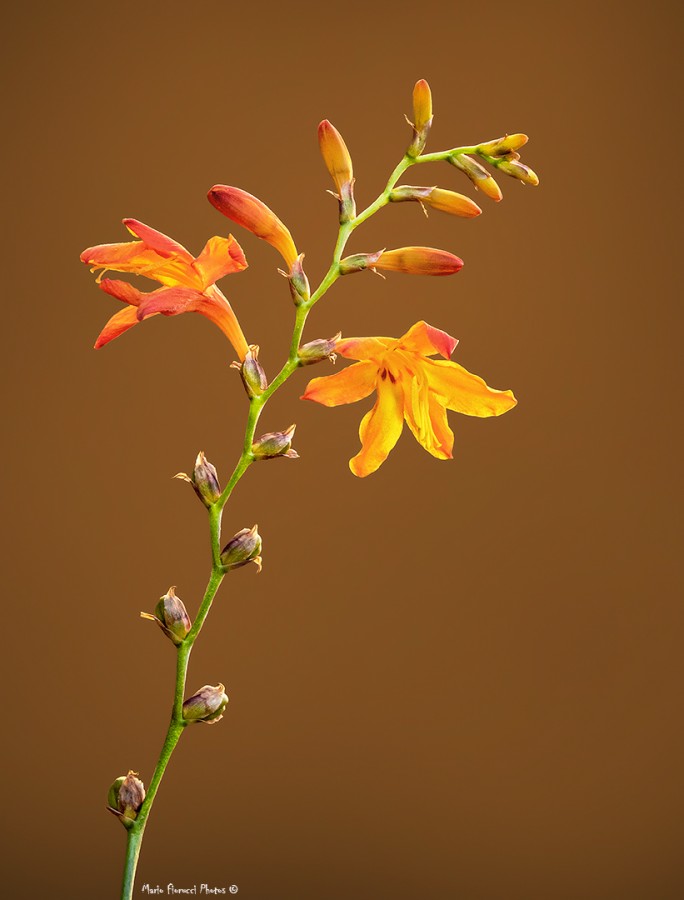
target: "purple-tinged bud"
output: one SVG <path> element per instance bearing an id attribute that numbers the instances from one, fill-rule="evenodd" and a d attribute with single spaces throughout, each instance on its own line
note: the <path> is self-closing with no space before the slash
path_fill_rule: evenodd
<path id="1" fill-rule="evenodd" d="M 268 382 L 263 368 L 258 361 L 259 345 L 250 345 L 249 349 L 242 363 L 236 362 L 231 363 L 231 367 L 239 370 L 247 394 L 250 399 L 261 395 L 268 386 Z"/>
<path id="2" fill-rule="evenodd" d="M 214 724 L 220 720 L 229 701 L 223 684 L 220 683 L 216 686 L 206 685 L 188 699 L 184 701 L 182 709 L 183 717 L 187 723 L 201 722 L 207 724 Z"/>
<path id="3" fill-rule="evenodd" d="M 258 526 L 256 525 L 249 529 L 245 528 L 236 534 L 224 547 L 220 557 L 221 563 L 225 570 L 230 570 L 238 568 L 252 561 L 256 566 L 260 573 L 262 560 L 260 555 L 262 548 L 262 539 L 258 532 Z"/>
<path id="4" fill-rule="evenodd" d="M 334 364 L 337 357 L 335 350 L 336 343 L 341 337 L 341 332 L 339 332 L 330 339 L 317 339 L 300 346 L 298 353 L 298 364 L 301 366 L 311 365 L 327 359 Z"/>
<path id="5" fill-rule="evenodd" d="M 181 600 L 175 595 L 175 587 L 170 587 L 167 593 L 161 598 L 156 606 L 154 615 L 144 612 L 140 613 L 141 617 L 156 622 L 164 633 L 176 646 L 180 645 L 191 629 L 192 624 L 185 607 Z"/>
<path id="6" fill-rule="evenodd" d="M 173 477 L 189 482 L 199 498 L 208 509 L 220 498 L 221 492 L 216 469 L 206 458 L 205 453 L 201 450 L 197 457 L 192 476 L 189 476 L 185 473 L 179 473 Z"/>
<path id="7" fill-rule="evenodd" d="M 302 253 L 297 258 L 290 271 L 289 275 L 284 273 L 288 279 L 293 302 L 298 306 L 310 300 L 310 287 L 308 279 L 303 268 L 303 262 L 304 254 Z"/>
<path id="8" fill-rule="evenodd" d="M 502 193 L 500 188 L 496 181 L 485 168 L 469 156 L 462 154 L 457 154 L 446 158 L 450 163 L 467 175 L 477 189 L 480 189 L 488 197 L 498 202 L 502 199 Z"/>
<path id="9" fill-rule="evenodd" d="M 269 459 L 283 457 L 295 459 L 300 457 L 296 451 L 290 447 L 296 426 L 293 424 L 283 432 L 267 433 L 258 438 L 252 445 L 252 453 L 256 459 Z"/>
<path id="10" fill-rule="evenodd" d="M 108 810 L 116 815 L 126 828 L 131 828 L 145 799 L 145 790 L 143 782 L 137 777 L 137 773 L 129 771 L 127 775 L 117 778 L 111 786 L 108 793 Z"/>
<path id="11" fill-rule="evenodd" d="M 382 250 L 374 253 L 361 253 L 352 255 L 341 260 L 339 264 L 339 269 L 340 275 L 346 275 L 362 271 L 369 268 L 373 268 L 379 259 L 383 252 Z"/>

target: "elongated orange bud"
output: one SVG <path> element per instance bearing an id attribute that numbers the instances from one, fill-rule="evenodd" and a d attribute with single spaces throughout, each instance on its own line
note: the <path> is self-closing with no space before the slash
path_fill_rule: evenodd
<path id="1" fill-rule="evenodd" d="M 520 133 L 509 135 L 505 135 L 498 139 L 479 145 L 477 149 L 480 153 L 494 157 L 503 156 L 510 152 L 515 152 L 527 143 L 528 139 L 527 135 Z"/>
<path id="2" fill-rule="evenodd" d="M 431 91 L 428 82 L 421 78 L 414 87 L 413 97 L 414 137 L 407 151 L 408 155 L 412 157 L 418 156 L 424 148 L 433 118 Z"/>
<path id="3" fill-rule="evenodd" d="M 247 192 L 235 187 L 223 185 L 215 185 L 208 193 L 209 200 L 216 209 L 227 217 L 275 247 L 281 254 L 290 269 L 297 259 L 298 253 L 290 232 L 280 219 L 260 200 Z"/>
<path id="4" fill-rule="evenodd" d="M 515 159 L 510 159 L 505 157 L 500 161 L 496 162 L 497 168 L 506 174 L 517 179 L 526 184 L 534 185 L 535 186 L 539 184 L 539 179 L 535 172 L 527 166 L 519 162 Z"/>
<path id="5" fill-rule="evenodd" d="M 319 145 L 324 162 L 334 182 L 338 198 L 340 202 L 340 222 L 346 222 L 355 216 L 355 206 L 353 196 L 353 186 L 354 182 L 352 160 L 346 145 L 341 135 L 333 125 L 327 120 L 323 120 L 319 125 L 318 130 Z"/>
<path id="6" fill-rule="evenodd" d="M 462 171 L 469 177 L 476 189 L 480 189 L 485 195 L 497 202 L 501 200 L 503 195 L 499 186 L 495 180 L 483 166 L 469 156 L 459 154 L 448 157 L 448 161 L 457 168 Z"/>
<path id="7" fill-rule="evenodd" d="M 481 208 L 469 198 L 464 195 L 435 187 L 401 185 L 392 191 L 389 198 L 391 202 L 416 201 L 447 213 L 464 217 L 474 217 L 481 214 Z"/>
<path id="8" fill-rule="evenodd" d="M 384 251 L 373 265 L 375 269 L 421 275 L 438 276 L 444 276 L 454 274 L 462 268 L 464 262 L 460 258 L 444 250 L 426 247 L 405 247 L 388 251 Z"/>

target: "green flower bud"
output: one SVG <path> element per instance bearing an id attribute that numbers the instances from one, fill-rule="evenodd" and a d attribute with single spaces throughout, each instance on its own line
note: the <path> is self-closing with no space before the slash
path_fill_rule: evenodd
<path id="1" fill-rule="evenodd" d="M 197 457 L 192 476 L 189 476 L 185 473 L 179 473 L 174 477 L 189 482 L 204 505 L 208 508 L 219 499 L 221 492 L 216 469 L 206 458 L 204 452 L 200 451 Z"/>
<path id="2" fill-rule="evenodd" d="M 129 771 L 127 775 L 117 778 L 111 786 L 108 793 L 108 810 L 119 818 L 123 825 L 128 829 L 132 826 L 145 799 L 145 790 L 143 782 L 137 777 L 137 773 Z"/>
<path id="3" fill-rule="evenodd" d="M 296 426 L 293 424 L 283 432 L 277 432 L 264 434 L 252 444 L 252 453 L 256 459 L 270 459 L 279 457 L 294 458 L 300 458 L 295 450 L 290 447 Z"/>
<path id="4" fill-rule="evenodd" d="M 220 557 L 221 563 L 226 570 L 236 569 L 253 561 L 257 566 L 258 571 L 261 571 L 261 561 L 262 540 L 258 532 L 258 525 L 250 529 L 244 528 L 233 537 L 224 547 Z"/>
<path id="5" fill-rule="evenodd" d="M 220 720 L 229 701 L 223 684 L 220 683 L 216 686 L 205 685 L 196 693 L 185 701 L 182 708 L 183 717 L 188 723 L 201 722 L 208 724 L 214 724 Z"/>
<path id="6" fill-rule="evenodd" d="M 321 339 L 317 339 L 307 343 L 300 347 L 298 351 L 298 362 L 300 366 L 304 366 L 314 364 L 326 359 L 330 360 L 334 364 L 337 357 L 335 350 L 336 343 L 341 337 L 341 332 L 339 332 L 329 340 Z"/>
<path id="7" fill-rule="evenodd" d="M 263 368 L 258 361 L 259 345 L 250 345 L 249 350 L 242 363 L 236 362 L 232 363 L 231 367 L 239 370 L 247 395 L 251 398 L 260 396 L 268 386 L 268 382 Z"/>
<path id="8" fill-rule="evenodd" d="M 154 615 L 142 612 L 140 614 L 143 618 L 155 621 L 166 635 L 175 645 L 179 645 L 190 631 L 192 624 L 185 607 L 181 600 L 175 595 L 175 587 L 170 587 L 167 593 L 159 601 L 156 607 Z"/>

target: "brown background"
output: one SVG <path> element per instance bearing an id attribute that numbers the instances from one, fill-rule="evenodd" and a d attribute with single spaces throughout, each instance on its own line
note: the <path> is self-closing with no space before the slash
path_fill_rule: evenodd
<path id="1" fill-rule="evenodd" d="M 3 361 L 7 369 L 3 596 L 5 676 L 3 794 L 4 896 L 76 899 L 117 897 L 125 833 L 103 809 L 108 784 L 131 766 L 149 781 L 170 702 L 173 652 L 154 627 L 137 619 L 171 583 L 194 611 L 208 571 L 203 510 L 187 487 L 169 478 L 204 448 L 225 478 L 237 453 L 245 401 L 222 336 L 199 316 L 153 320 L 96 354 L 91 342 L 117 304 L 99 292 L 77 254 L 89 244 L 126 239 L 120 218 L 137 216 L 198 251 L 208 236 L 228 229 L 203 196 L 217 180 L 255 191 L 286 219 L 316 278 L 326 267 L 335 235 L 335 210 L 315 139 L 316 123 L 327 116 L 342 130 L 354 156 L 360 203 L 371 201 L 405 148 L 412 83 L 428 77 L 435 96 L 434 150 L 522 129 L 533 137 L 523 157 L 543 176 L 538 190 L 503 180 L 504 200 L 475 221 L 423 216 L 416 205 L 388 209 L 357 233 L 355 250 L 414 243 L 443 246 L 466 258 L 466 268 L 453 279 L 348 277 L 314 313 L 307 335 L 400 333 L 422 317 L 461 338 L 455 359 L 520 398 L 517 410 L 497 421 L 450 416 L 458 440 L 453 463 L 435 462 L 406 434 L 381 472 L 360 482 L 347 471 L 365 403 L 335 411 L 299 402 L 304 372 L 283 390 L 264 417 L 267 430 L 298 422 L 296 463 L 278 461 L 250 471 L 225 514 L 226 533 L 257 521 L 265 537 L 264 574 L 242 569 L 227 582 L 192 661 L 189 688 L 224 680 L 232 701 L 223 723 L 186 734 L 167 774 L 144 846 L 138 884 L 237 886 L 251 900 L 373 900 L 378 897 L 477 900 L 668 900 L 682 896 L 682 620 L 675 549 L 679 466 L 681 298 L 674 267 L 680 112 L 675 90 L 676 4 L 257 4 L 155 3 L 32 5 L 10 11 L 3 62 L 9 89 L 3 103 L 6 243 L 3 278 Z M 223 284 L 271 374 L 282 361 L 292 310 L 274 250 L 241 232 L 251 268 Z M 472 194 L 467 179 L 447 166 L 420 169 L 420 178 Z"/>

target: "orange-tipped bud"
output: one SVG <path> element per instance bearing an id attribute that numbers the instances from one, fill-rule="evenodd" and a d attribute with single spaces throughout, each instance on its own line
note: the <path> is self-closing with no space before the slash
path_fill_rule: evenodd
<path id="1" fill-rule="evenodd" d="M 458 154 L 453 156 L 448 157 L 448 161 L 469 177 L 475 187 L 480 190 L 487 196 L 497 202 L 501 200 L 503 195 L 499 186 L 495 180 L 483 166 L 470 157 L 462 154 Z"/>
<path id="2" fill-rule="evenodd" d="M 447 213 L 463 217 L 474 217 L 480 215 L 482 211 L 480 207 L 469 198 L 461 194 L 435 187 L 419 187 L 403 185 L 391 191 L 389 199 L 393 202 L 416 201 Z"/>
<path id="3" fill-rule="evenodd" d="M 537 186 L 539 183 L 539 179 L 535 172 L 527 166 L 519 162 L 515 159 L 504 158 L 496 163 L 498 169 L 508 175 L 517 179 L 526 184 Z"/>
<path id="4" fill-rule="evenodd" d="M 498 139 L 479 145 L 477 149 L 478 153 L 494 157 L 499 157 L 504 156 L 510 152 L 515 152 L 527 143 L 529 136 L 519 133 L 518 134 L 506 135 Z"/>
<path id="5" fill-rule="evenodd" d="M 346 145 L 341 135 L 333 125 L 327 120 L 323 120 L 319 125 L 318 131 L 319 145 L 324 162 L 333 180 L 340 203 L 340 222 L 348 221 L 355 216 L 355 206 L 353 196 L 353 186 L 354 182 L 352 160 Z"/>
<path id="6" fill-rule="evenodd" d="M 422 79 L 416 83 L 413 93 L 413 121 L 414 136 L 412 142 L 407 151 L 408 155 L 412 157 L 418 156 L 424 148 L 433 118 L 431 90 L 426 80 Z"/>
<path id="7" fill-rule="evenodd" d="M 427 247 L 406 247 L 383 252 L 373 267 L 377 269 L 411 274 L 437 276 L 442 276 L 454 274 L 462 268 L 463 262 L 460 258 L 446 251 Z"/>
<path id="8" fill-rule="evenodd" d="M 208 197 L 213 206 L 228 218 L 250 231 L 258 237 L 268 242 L 278 250 L 287 264 L 289 270 L 297 260 L 298 253 L 290 232 L 280 219 L 260 200 L 247 192 L 235 187 L 223 185 L 216 185 L 208 192 Z"/>

